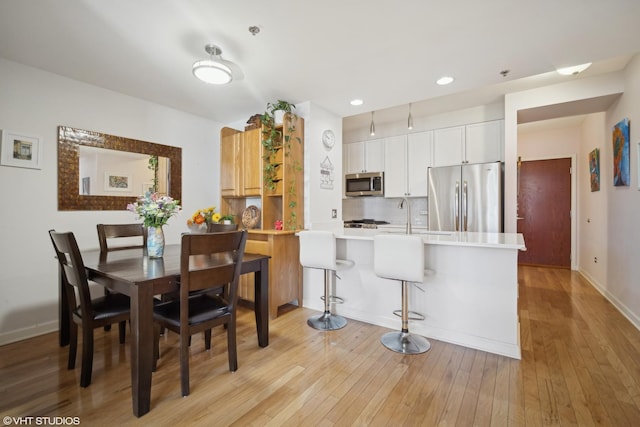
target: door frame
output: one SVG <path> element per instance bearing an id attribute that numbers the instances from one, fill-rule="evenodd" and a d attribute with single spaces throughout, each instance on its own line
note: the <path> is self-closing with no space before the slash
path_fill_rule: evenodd
<path id="1" fill-rule="evenodd" d="M 571 261 L 570 266 L 571 270 L 578 270 L 577 243 L 577 220 L 578 216 L 577 209 L 577 176 L 576 161 L 577 157 L 576 154 L 566 155 L 556 155 L 536 157 L 520 157 L 521 162 L 531 161 L 550 160 L 554 159 L 571 158 L 571 223 L 570 227 L 571 241 Z M 525 241 L 525 247 L 526 245 L 526 239 Z"/>

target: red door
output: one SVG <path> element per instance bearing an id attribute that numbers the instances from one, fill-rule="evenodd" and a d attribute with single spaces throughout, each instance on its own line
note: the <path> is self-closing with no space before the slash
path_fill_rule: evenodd
<path id="1" fill-rule="evenodd" d="M 518 204 L 518 232 L 523 234 L 527 251 L 519 251 L 519 264 L 571 268 L 571 158 L 557 159 L 530 161 L 522 162 L 520 168 Z"/>

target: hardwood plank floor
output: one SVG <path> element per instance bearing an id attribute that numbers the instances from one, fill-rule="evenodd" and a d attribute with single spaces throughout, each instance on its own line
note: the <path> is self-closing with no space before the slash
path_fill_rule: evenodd
<path id="1" fill-rule="evenodd" d="M 79 388 L 80 360 L 75 370 L 66 370 L 67 348 L 58 348 L 55 333 L 0 347 L 0 416 L 46 416 L 79 417 L 81 425 L 352 426 L 436 426 L 489 426 L 590 425 L 640 426 L 640 332 L 578 274 L 569 270 L 519 267 L 522 360 L 516 360 L 433 340 L 430 352 L 414 356 L 402 356 L 385 349 L 378 340 L 387 329 L 351 320 L 343 330 L 324 333 L 309 328 L 305 319 L 316 312 L 305 309 L 292 309 L 271 322 L 270 345 L 265 349 L 258 348 L 252 311 L 241 307 L 238 333 L 239 371 L 228 372 L 226 341 L 221 329 L 214 332 L 212 351 L 205 351 L 202 336 L 194 336 L 191 351 L 191 395 L 181 398 L 176 334 L 169 334 L 161 339 L 162 356 L 153 377 L 151 412 L 138 420 L 132 415 L 128 345 L 118 345 L 117 332 L 96 331 L 93 383 L 88 389 Z"/>

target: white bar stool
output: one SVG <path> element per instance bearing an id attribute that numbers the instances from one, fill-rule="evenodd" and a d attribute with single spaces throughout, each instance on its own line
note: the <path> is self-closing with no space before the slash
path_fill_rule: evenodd
<path id="1" fill-rule="evenodd" d="M 421 237 L 412 235 L 400 235 L 383 234 L 374 236 L 374 272 L 378 277 L 402 281 L 402 308 L 401 312 L 402 324 L 402 330 L 387 333 L 382 336 L 381 341 L 384 346 L 393 351 L 405 354 L 418 354 L 428 351 L 431 345 L 427 339 L 421 336 L 410 334 L 408 328 L 409 313 L 408 306 L 408 288 L 409 282 L 423 282 L 425 273 L 424 262 L 424 244 Z"/>
<path id="2" fill-rule="evenodd" d="M 336 259 L 336 239 L 334 234 L 328 231 L 312 230 L 308 230 L 299 232 L 300 253 L 299 257 L 300 263 L 303 267 L 320 269 L 324 270 L 324 308 L 323 314 L 310 317 L 307 322 L 312 328 L 320 330 L 336 330 L 344 327 L 347 323 L 345 318 L 336 314 L 332 314 L 330 310 L 330 303 L 343 303 L 342 299 L 331 295 L 331 285 L 337 271 L 344 270 L 353 266 L 355 262 L 348 260 Z"/>

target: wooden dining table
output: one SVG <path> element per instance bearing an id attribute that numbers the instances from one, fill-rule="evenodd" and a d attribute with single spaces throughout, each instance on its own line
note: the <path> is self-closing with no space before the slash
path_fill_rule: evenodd
<path id="1" fill-rule="evenodd" d="M 150 403 L 153 355 L 154 326 L 153 315 L 154 295 L 177 291 L 180 273 L 180 245 L 166 245 L 163 258 L 150 258 L 144 254 L 142 249 L 130 249 L 101 253 L 99 249 L 81 251 L 89 279 L 102 285 L 111 290 L 128 295 L 131 300 L 130 326 L 131 330 L 130 344 L 133 412 L 138 418 L 150 411 Z M 268 302 L 268 264 L 269 256 L 249 253 L 244 253 L 240 274 L 255 272 L 255 315 L 259 347 L 267 347 L 269 342 L 268 331 L 269 327 Z M 61 286 L 59 307 L 60 329 L 60 345 L 63 346 L 69 343 L 69 312 L 65 303 L 64 286 Z"/>

